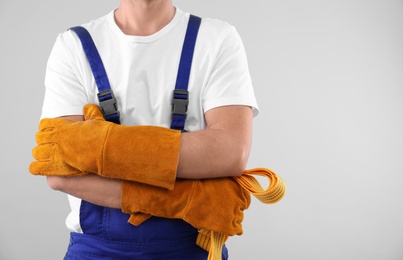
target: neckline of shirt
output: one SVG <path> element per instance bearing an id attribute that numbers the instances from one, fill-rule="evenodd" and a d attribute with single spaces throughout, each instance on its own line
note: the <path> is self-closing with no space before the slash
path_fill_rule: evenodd
<path id="1" fill-rule="evenodd" d="M 171 29 L 175 27 L 175 26 L 184 15 L 185 13 L 181 10 L 179 8 L 175 7 L 176 11 L 174 16 L 170 22 L 165 26 L 154 34 L 146 36 L 141 36 L 127 35 L 123 33 L 116 23 L 115 19 L 114 18 L 114 14 L 115 10 L 111 11 L 108 15 L 108 20 L 111 25 L 112 28 L 118 36 L 119 37 L 127 41 L 134 43 L 149 43 L 155 41 L 159 39 L 169 32 Z"/>

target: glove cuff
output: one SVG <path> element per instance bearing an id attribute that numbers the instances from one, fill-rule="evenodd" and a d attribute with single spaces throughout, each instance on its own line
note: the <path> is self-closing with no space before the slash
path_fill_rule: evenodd
<path id="1" fill-rule="evenodd" d="M 173 130 L 167 128 L 152 126 L 128 126 L 114 125 L 110 130 L 105 141 L 103 156 L 103 165 L 101 175 L 105 177 L 114 178 L 139 182 L 172 190 L 174 186 L 179 159 L 181 136 L 181 131 Z"/>

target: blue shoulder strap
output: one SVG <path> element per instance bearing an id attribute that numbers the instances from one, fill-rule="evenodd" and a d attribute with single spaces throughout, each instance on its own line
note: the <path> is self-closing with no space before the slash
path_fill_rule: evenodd
<path id="1" fill-rule="evenodd" d="M 194 50 L 198 32 L 201 22 L 201 18 L 190 14 L 190 16 L 181 55 L 176 83 L 172 99 L 172 118 L 171 129 L 174 129 L 184 131 L 189 99 L 188 86 Z M 86 29 L 80 26 L 69 28 L 76 33 L 81 42 L 91 68 L 99 91 L 98 95 L 99 103 L 105 118 L 105 120 L 120 124 L 119 115 L 116 99 L 111 88 L 104 66 L 91 36 Z"/>
<path id="2" fill-rule="evenodd" d="M 188 86 L 193 57 L 195 45 L 199 29 L 201 22 L 201 18 L 193 15 L 190 15 L 187 29 L 185 39 L 183 45 L 179 66 L 175 88 L 173 93 L 172 104 L 172 116 L 171 129 L 174 129 L 184 131 L 184 129 L 187 113 L 188 108 L 189 98 Z"/>
<path id="3" fill-rule="evenodd" d="M 88 60 L 95 80 L 97 85 L 98 91 L 98 96 L 99 104 L 104 116 L 105 120 L 120 124 L 119 114 L 117 106 L 117 102 L 110 85 L 103 63 L 96 47 L 91 36 L 87 30 L 80 26 L 69 28 L 76 33 L 80 40 L 82 44 L 83 48 Z"/>

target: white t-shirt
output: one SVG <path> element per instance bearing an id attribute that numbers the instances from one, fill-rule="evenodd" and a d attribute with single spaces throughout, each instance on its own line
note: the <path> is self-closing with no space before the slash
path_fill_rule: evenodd
<path id="1" fill-rule="evenodd" d="M 89 31 L 99 52 L 117 101 L 122 125 L 150 125 L 170 127 L 171 119 L 171 101 L 189 15 L 176 7 L 176 13 L 171 22 L 155 34 L 148 36 L 126 36 L 119 28 L 114 19 L 114 11 L 98 19 L 82 25 Z M 196 131 L 206 128 L 204 113 L 213 108 L 229 105 L 244 105 L 252 107 L 254 116 L 258 115 L 258 107 L 254 93 L 242 40 L 234 27 L 227 23 L 218 20 L 203 18 L 200 27 L 195 49 L 189 83 L 189 103 L 185 128 L 188 131 Z M 73 31 L 66 31 L 58 35 L 48 61 L 45 80 L 46 90 L 41 118 L 49 118 L 70 115 L 83 115 L 83 105 L 90 103 L 98 104 L 96 83 L 79 39 Z M 80 233 L 79 215 L 80 199 L 69 196 L 69 200 L 72 210 L 66 221 L 69 230 Z"/>

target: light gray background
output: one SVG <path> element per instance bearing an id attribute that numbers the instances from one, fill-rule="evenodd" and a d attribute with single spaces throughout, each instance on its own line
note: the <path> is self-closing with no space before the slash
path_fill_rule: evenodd
<path id="1" fill-rule="evenodd" d="M 403 135 L 403 0 L 306 0 L 302 1 L 292 0 L 277 1 L 269 0 L 242 1 L 238 0 L 203 1 L 176 0 L 176 6 L 200 16 L 218 18 L 229 22 L 236 26 L 244 41 L 261 113 L 254 121 L 253 145 L 248 168 L 267 167 L 275 171 L 286 180 L 289 189 L 286 197 L 276 205 L 264 205 L 254 199 L 245 216 L 244 235 L 230 238 L 228 243 L 231 259 L 314 260 L 399 260 L 403 259 Z M 117 6 L 118 1 L 80 0 L 63 1 L 47 0 L 36 1 L 0 0 L 0 43 L 1 127 L 0 236 L 0 260 L 50 259 L 62 259 L 68 242 L 68 233 L 64 225 L 64 220 L 69 210 L 65 195 L 48 189 L 44 177 L 32 177 L 28 170 L 44 92 L 43 82 L 46 62 L 57 33 L 105 14 Z"/>

